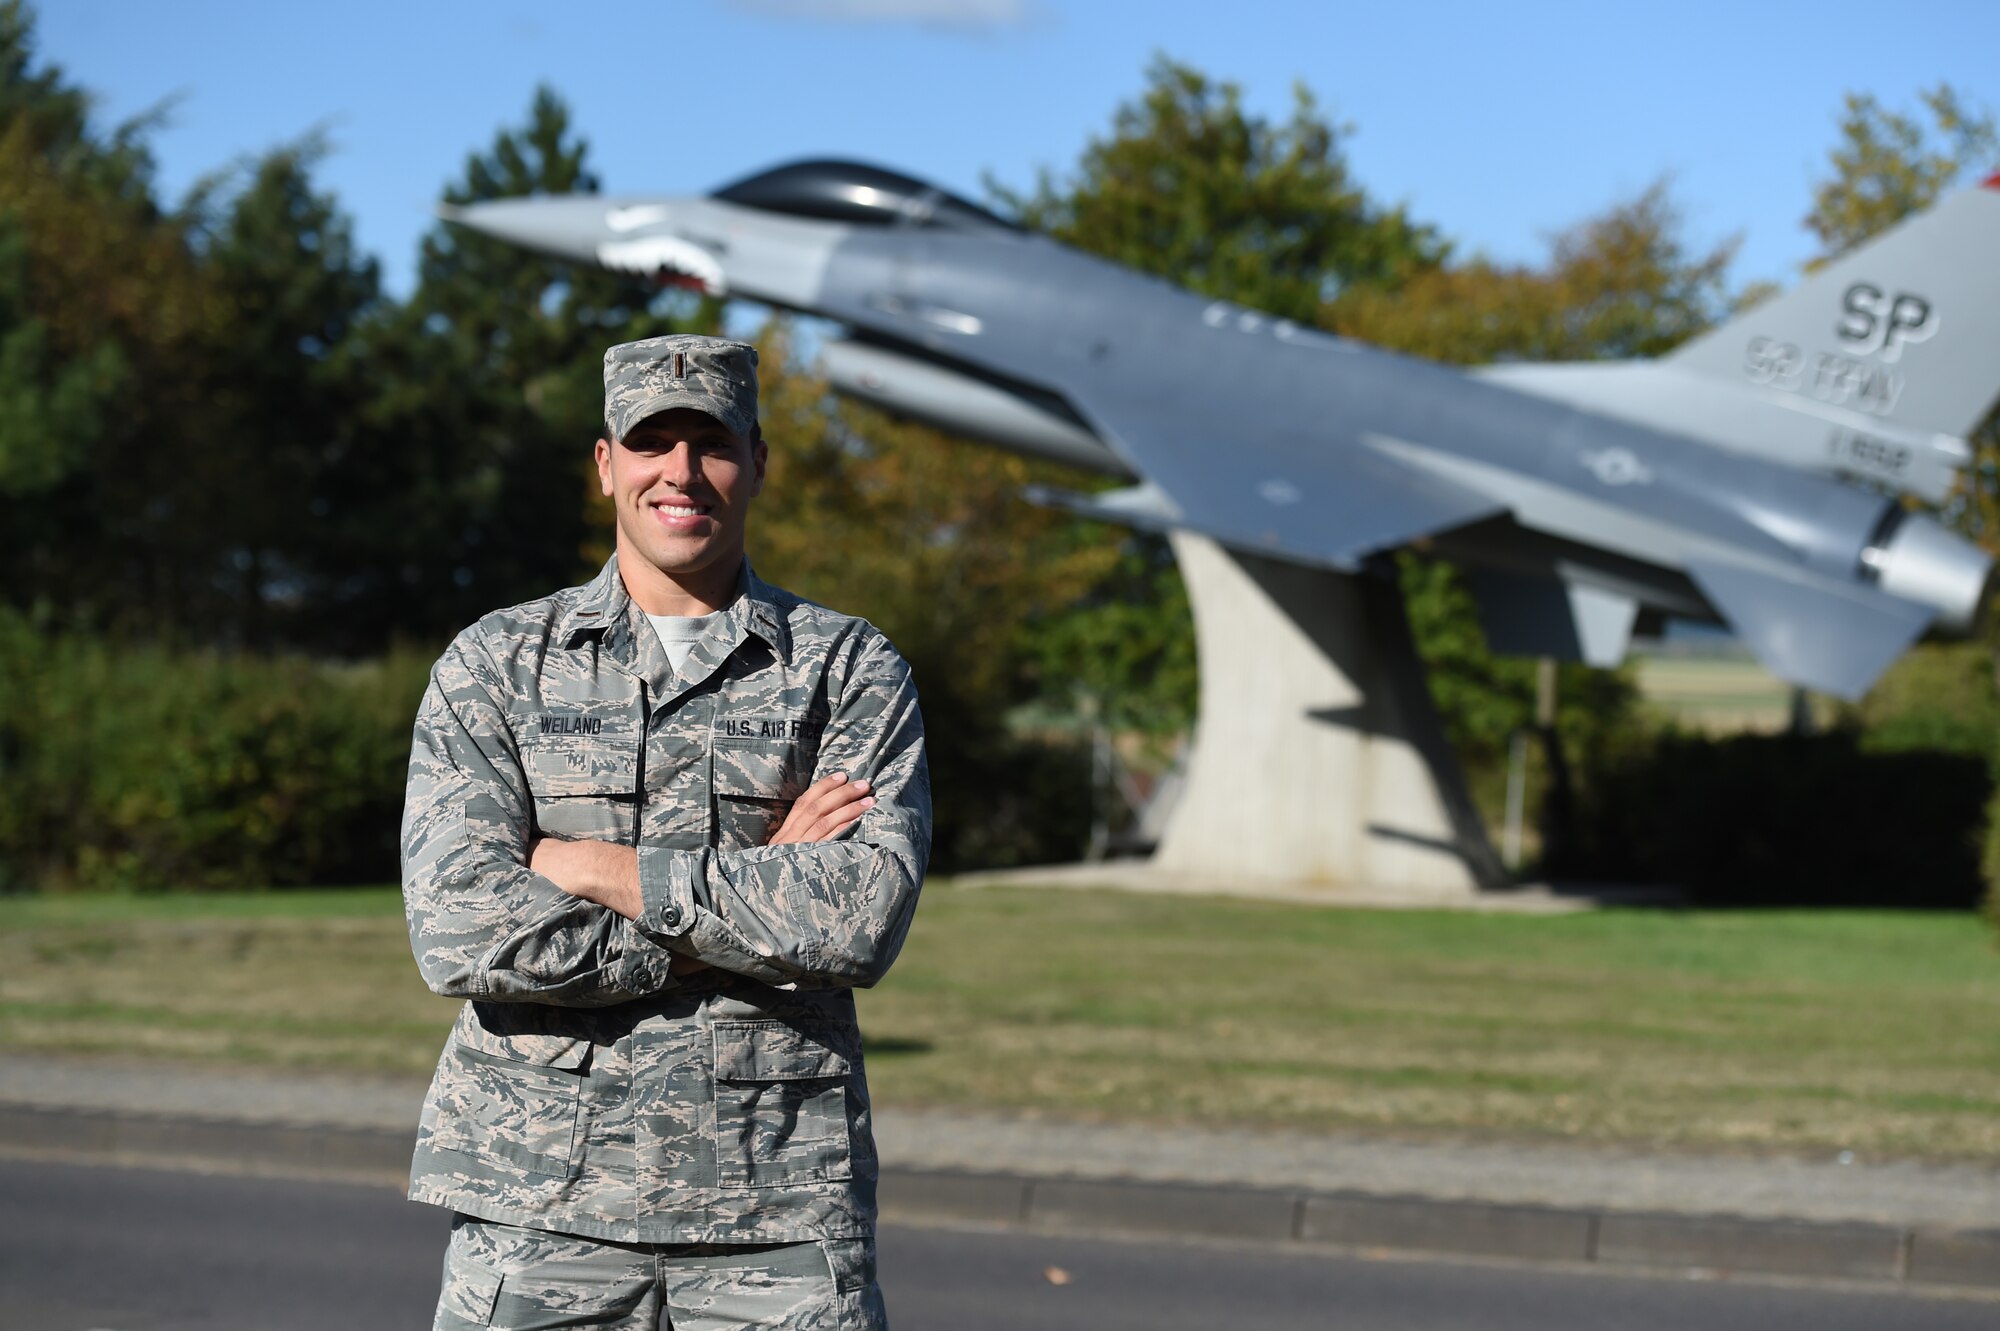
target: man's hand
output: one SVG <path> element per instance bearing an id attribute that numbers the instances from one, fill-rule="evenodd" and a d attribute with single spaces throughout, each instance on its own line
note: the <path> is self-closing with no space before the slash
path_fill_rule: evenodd
<path id="1" fill-rule="evenodd" d="M 546 877 L 570 895 L 602 905 L 627 918 L 636 918 L 643 908 L 635 849 L 617 844 L 591 840 L 567 841 L 554 838 L 539 838 L 531 842 L 528 867 Z M 708 963 L 684 954 L 674 954 L 670 964 L 670 974 L 681 976 L 708 969 Z"/>
<path id="2" fill-rule="evenodd" d="M 588 840 L 568 841 L 545 836 L 531 842 L 528 867 L 551 880 L 566 893 L 604 906 L 629 919 L 638 917 L 643 908 L 635 848 L 607 842 Z"/>
<path id="3" fill-rule="evenodd" d="M 875 802 L 869 794 L 870 784 L 864 780 L 850 782 L 846 773 L 834 773 L 811 786 L 796 800 L 783 823 L 767 844 L 776 845 L 824 841 L 835 837 L 863 815 Z"/>

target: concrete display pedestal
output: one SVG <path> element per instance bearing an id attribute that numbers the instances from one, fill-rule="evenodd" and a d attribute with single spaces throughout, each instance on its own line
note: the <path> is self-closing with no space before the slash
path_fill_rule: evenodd
<path id="1" fill-rule="evenodd" d="M 1179 533 L 1171 539 L 1193 605 L 1200 672 L 1200 709 L 1185 785 L 1148 868 L 1166 877 L 1326 888 L 1330 900 L 1347 888 L 1376 896 L 1401 892 L 1429 901 L 1465 899 L 1508 880 L 1473 808 L 1442 732 L 1414 649 L 1399 590 L 1391 581 L 1317 570 L 1227 550 L 1208 539 Z"/>

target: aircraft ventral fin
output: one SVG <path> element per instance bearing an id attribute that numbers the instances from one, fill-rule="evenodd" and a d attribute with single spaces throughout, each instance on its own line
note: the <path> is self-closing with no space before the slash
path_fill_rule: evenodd
<path id="1" fill-rule="evenodd" d="M 1637 618 L 1638 603 L 1630 597 L 1593 586 L 1554 579 L 1522 576 L 1484 568 L 1472 571 L 1470 580 L 1481 622 L 1493 651 L 1511 655 L 1549 656 L 1602 668 L 1618 665 L 1625 657 Z"/>
<path id="2" fill-rule="evenodd" d="M 1099 518 L 1155 529 L 1183 529 L 1205 535 L 1239 551 L 1350 571 L 1370 554 L 1502 513 L 1506 505 L 1474 490 L 1340 438 L 1280 431 L 1251 432 L 1238 417 L 1222 423 L 1172 416 L 1152 408 L 1079 403 L 1082 413 L 1148 484 L 1110 496 L 1040 495 L 1038 499 Z"/>
<path id="3" fill-rule="evenodd" d="M 1165 533 L 1183 524 L 1178 510 L 1157 486 L 1146 482 L 1132 487 L 1092 493 L 1075 492 L 1037 485 L 1026 487 L 1022 493 L 1030 502 L 1047 507 L 1059 508 L 1090 518 Z"/>
<path id="4" fill-rule="evenodd" d="M 1792 684 L 1856 701 L 1927 626 L 1934 614 L 1931 609 L 1863 585 L 1833 583 L 1802 570 L 1781 574 L 1715 562 L 1691 561 L 1685 570 L 1742 641 L 1772 673 Z"/>

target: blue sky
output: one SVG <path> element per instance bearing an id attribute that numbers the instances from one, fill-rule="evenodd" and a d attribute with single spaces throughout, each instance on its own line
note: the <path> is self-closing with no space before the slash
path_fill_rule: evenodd
<path id="1" fill-rule="evenodd" d="M 872 159 L 978 197 L 983 173 L 1026 185 L 1037 167 L 1066 168 L 1140 86 L 1145 65 L 1159 51 L 1242 85 L 1252 109 L 1282 117 L 1297 81 L 1356 131 L 1347 148 L 1356 177 L 1378 198 L 1404 202 L 1465 249 L 1520 262 L 1541 258 L 1548 235 L 1670 174 L 1696 244 L 1744 234 L 1732 280 L 1791 280 L 1811 246 L 1799 223 L 1833 140 L 1842 94 L 1853 89 L 1913 109 L 1917 91 L 1945 79 L 1988 109 L 2000 92 L 1982 80 L 2000 43 L 2000 5 L 1969 0 L 1656 5 L 1158 0 L 1139 5 L 1062 0 L 657 0 L 641 4 L 349 0 L 313 6 L 237 0 L 43 0 L 40 51 L 95 94 L 106 122 L 172 100 L 170 123 L 155 139 L 163 185 L 174 194 L 205 173 L 323 125 L 336 148 L 321 170 L 395 289 L 404 290 L 438 189 L 502 126 L 519 122 L 538 81 L 567 98 L 608 193 L 699 192 L 788 157 L 834 155 Z"/>

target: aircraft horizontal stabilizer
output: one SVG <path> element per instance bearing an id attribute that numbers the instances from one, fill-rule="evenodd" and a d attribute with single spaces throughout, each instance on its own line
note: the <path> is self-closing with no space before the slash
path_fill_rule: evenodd
<path id="1" fill-rule="evenodd" d="M 1868 587 L 1822 579 L 1806 571 L 1776 573 L 1716 562 L 1690 561 L 1686 571 L 1742 641 L 1772 673 L 1793 684 L 1853 701 L 1863 695 L 1890 663 L 1921 634 L 1935 614 L 1932 609 Z"/>
<path id="2" fill-rule="evenodd" d="M 1083 402 L 1078 409 L 1136 473 L 1148 477 L 1148 501 L 1124 500 L 1125 511 L 1114 511 L 1101 496 L 1086 496 L 1101 518 L 1143 526 L 1190 530 L 1243 552 L 1350 571 L 1373 553 L 1500 514 L 1506 505 L 1454 481 L 1414 468 L 1398 459 L 1321 434 L 1249 430 L 1242 415 L 1207 421 L 1157 408 Z M 1084 512 L 1074 501 L 1063 505 Z"/>

